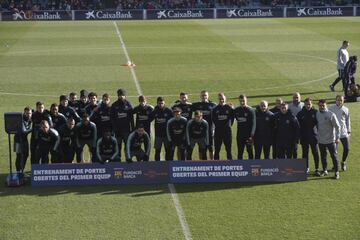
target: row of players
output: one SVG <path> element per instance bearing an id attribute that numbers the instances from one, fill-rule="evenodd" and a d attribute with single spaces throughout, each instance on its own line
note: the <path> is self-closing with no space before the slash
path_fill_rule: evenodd
<path id="1" fill-rule="evenodd" d="M 324 99 L 318 102 L 319 111 L 313 108 L 311 99 L 307 98 L 304 105 L 301 101 L 299 92 L 293 95 L 293 101 L 289 104 L 285 103 L 278 97 L 275 107 L 269 110 L 267 101 L 261 101 L 258 107 L 254 109 L 247 105 L 247 98 L 243 95 L 239 96 L 240 106 L 235 108 L 227 103 L 224 93 L 218 93 L 218 105 L 210 101 L 208 91 L 201 91 L 201 102 L 190 104 L 186 93 L 181 93 L 179 100 L 171 109 L 165 106 L 164 98 L 158 96 L 156 108 L 148 105 L 144 96 L 139 96 L 139 105 L 134 108 L 126 98 L 126 92 L 119 88 L 117 101 L 110 105 L 110 99 L 108 94 L 103 94 L 101 103 L 97 103 L 96 94 L 91 92 L 87 97 L 86 91 L 81 91 L 80 102 L 74 93 L 70 94 L 70 102 L 64 94 L 60 98 L 60 105 L 52 104 L 49 112 L 44 109 L 44 104 L 39 101 L 36 105 L 36 109 L 33 113 L 29 107 L 25 108 L 23 121 L 24 131 L 15 136 L 15 143 L 17 155 L 17 170 L 21 171 L 24 167 L 29 152 L 28 147 L 27 134 L 31 132 L 30 152 L 32 164 L 49 163 L 49 151 L 52 163 L 67 162 L 72 162 L 75 155 L 77 162 L 83 162 L 83 149 L 86 144 L 89 148 L 94 162 L 120 161 L 122 145 L 124 142 L 126 161 L 131 162 L 134 156 L 139 161 L 148 161 L 150 154 L 150 125 L 154 120 L 155 139 L 154 144 L 156 161 L 160 160 L 161 149 L 164 144 L 166 160 L 173 160 L 175 147 L 178 149 L 178 159 L 191 160 L 194 146 L 198 143 L 199 149 L 199 159 L 206 160 L 208 150 L 210 159 L 218 160 L 222 144 L 224 143 L 228 159 L 233 159 L 231 154 L 232 136 L 231 128 L 235 120 L 237 124 L 237 140 L 238 154 L 237 159 L 242 159 L 245 147 L 248 153 L 249 159 L 260 159 L 262 151 L 265 159 L 269 159 L 271 145 L 273 152 L 273 158 L 297 158 L 297 147 L 299 140 L 302 146 L 303 158 L 307 159 L 310 147 L 315 161 L 315 175 L 327 175 L 326 149 L 328 149 L 332 158 L 335 172 L 335 178 L 339 177 L 337 154 L 337 144 L 340 140 L 344 147 L 341 169 L 346 170 L 346 161 L 349 149 L 350 122 L 349 111 L 343 104 L 344 100 L 343 96 L 337 96 L 335 105 L 328 110 Z M 320 150 L 323 172 L 319 171 L 318 144 Z M 133 118 L 134 113 L 136 117 L 135 125 Z M 255 148 L 255 157 L 252 149 Z"/>

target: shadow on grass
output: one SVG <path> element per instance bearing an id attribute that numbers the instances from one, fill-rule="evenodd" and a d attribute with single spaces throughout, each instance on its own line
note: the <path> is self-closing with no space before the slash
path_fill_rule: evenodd
<path id="1" fill-rule="evenodd" d="M 123 194 L 132 197 L 144 197 L 165 194 L 169 194 L 170 192 L 167 184 L 149 185 L 98 185 L 76 186 L 64 186 L 42 187 L 31 187 L 30 180 L 27 178 L 26 184 L 20 187 L 6 187 L 5 182 L 7 174 L 0 174 L 0 181 L 2 185 L 0 188 L 0 197 L 13 196 L 35 196 L 44 197 L 69 194 L 86 195 L 96 194 L 105 195 Z M 260 186 L 272 185 L 291 184 L 292 182 L 287 183 L 206 183 L 184 184 L 175 184 L 177 193 L 205 192 L 226 190 L 246 188 L 250 188 Z"/>

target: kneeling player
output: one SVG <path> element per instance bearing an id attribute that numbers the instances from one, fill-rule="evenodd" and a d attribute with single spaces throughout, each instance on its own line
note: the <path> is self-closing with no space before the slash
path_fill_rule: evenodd
<path id="1" fill-rule="evenodd" d="M 119 162 L 120 161 L 118 144 L 116 138 L 111 136 L 111 132 L 109 131 L 105 131 L 102 136 L 97 142 L 96 151 L 97 156 L 97 160 L 101 163 L 115 162 Z"/>
<path id="2" fill-rule="evenodd" d="M 139 125 L 136 130 L 129 135 L 126 146 L 126 161 L 128 162 L 132 162 L 132 157 L 136 157 L 137 161 L 147 161 L 149 160 L 150 150 L 150 140 L 149 136 L 145 130 L 143 125 Z M 144 144 L 144 150 L 140 147 Z"/>
<path id="3" fill-rule="evenodd" d="M 200 159 L 202 160 L 206 160 L 206 148 L 209 144 L 209 129 L 208 131 L 209 126 L 206 120 L 203 119 L 203 115 L 201 111 L 197 110 L 196 112 L 195 110 L 194 118 L 190 120 L 187 124 L 186 132 L 186 136 L 188 147 L 187 156 L 186 160 L 192 160 L 192 153 L 196 143 L 199 145 Z"/>

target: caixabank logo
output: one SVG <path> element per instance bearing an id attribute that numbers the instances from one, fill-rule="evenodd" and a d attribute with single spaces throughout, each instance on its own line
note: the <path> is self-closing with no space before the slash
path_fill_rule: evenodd
<path id="1" fill-rule="evenodd" d="M 331 8 L 327 7 L 329 8 L 296 8 L 297 14 L 298 17 L 307 16 L 342 16 L 344 15 L 343 10 L 342 8 Z"/>
<path id="2" fill-rule="evenodd" d="M 205 18 L 205 15 L 202 10 L 160 10 L 156 12 L 157 18 L 158 19 L 180 19 L 187 18 L 191 19 L 198 18 Z"/>
<path id="3" fill-rule="evenodd" d="M 274 15 L 272 9 L 227 9 L 226 12 L 226 16 L 229 18 L 242 18 L 261 17 L 274 17 Z"/>
<path id="4" fill-rule="evenodd" d="M 129 11 L 100 11 L 93 10 L 85 12 L 85 19 L 88 20 L 95 20 L 100 19 L 98 20 L 117 19 L 132 19 L 134 18 L 132 13 Z"/>
<path id="5" fill-rule="evenodd" d="M 71 13 L 56 11 L 31 11 L 23 12 L 25 11 L 20 11 L 18 12 L 14 12 L 12 15 L 13 19 L 11 20 L 17 21 L 36 20 L 65 20 L 70 18 L 71 17 Z"/>

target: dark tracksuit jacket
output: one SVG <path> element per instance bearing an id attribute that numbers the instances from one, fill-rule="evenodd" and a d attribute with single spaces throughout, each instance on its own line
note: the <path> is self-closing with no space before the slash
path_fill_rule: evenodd
<path id="1" fill-rule="evenodd" d="M 150 150 L 150 138 L 148 134 L 146 132 L 141 136 L 135 131 L 129 135 L 126 146 L 126 157 L 127 161 L 131 160 L 131 156 L 135 155 L 138 161 L 147 161 L 149 160 Z M 144 145 L 144 149 L 143 151 L 141 147 L 143 145 Z"/>
<path id="2" fill-rule="evenodd" d="M 81 120 L 79 116 L 73 108 L 69 106 L 65 107 L 61 105 L 59 105 L 59 113 L 63 114 L 67 119 L 71 117 L 72 118 L 76 121 L 74 122 L 79 122 Z"/>
<path id="3" fill-rule="evenodd" d="M 27 136 L 32 130 L 32 120 L 25 117 L 27 116 L 23 115 L 22 126 L 21 132 L 16 133 L 14 136 L 14 140 L 16 156 L 16 170 L 19 171 L 23 170 L 25 167 L 27 159 L 29 155 L 29 144 Z"/>
<path id="4" fill-rule="evenodd" d="M 167 137 L 167 122 L 172 118 L 173 114 L 171 109 L 167 107 L 165 107 L 162 109 L 161 109 L 157 106 L 156 106 L 150 116 L 151 117 L 151 121 L 154 121 L 155 137 L 161 137 L 159 138 Z"/>
<path id="5" fill-rule="evenodd" d="M 118 100 L 112 104 L 110 111 L 110 115 L 112 126 L 116 136 L 121 136 L 124 134 L 127 136 L 134 128 L 133 114 L 132 113 L 133 109 L 131 104 L 127 101 L 122 101 Z"/>
<path id="6" fill-rule="evenodd" d="M 181 115 L 181 116 L 187 118 L 185 119 L 190 120 L 192 117 L 192 104 L 190 103 L 186 103 L 184 104 L 179 102 L 179 103 L 174 104 L 172 108 L 173 111 L 176 108 L 180 108 L 182 110 Z"/>
<path id="7" fill-rule="evenodd" d="M 154 110 L 154 107 L 150 105 L 141 106 L 139 105 L 133 109 L 133 114 L 137 115 L 136 116 L 136 124 L 134 125 L 139 126 L 137 125 L 142 124 L 144 127 L 146 132 L 150 135 L 150 129 L 151 119 L 151 115 Z"/>
<path id="8" fill-rule="evenodd" d="M 96 123 L 98 138 L 101 138 L 104 132 L 107 131 L 112 131 L 112 124 L 110 118 L 110 106 L 106 106 L 106 105 L 102 103 L 99 107 L 95 109 L 90 117 L 90 119 L 91 121 Z"/>
<path id="9" fill-rule="evenodd" d="M 36 158 L 35 163 L 38 164 L 40 163 L 40 159 L 42 164 L 46 164 L 50 162 L 49 161 L 48 155 L 51 151 L 52 154 L 57 154 L 59 144 L 60 140 L 58 132 L 54 129 L 50 128 L 48 132 L 47 133 L 41 130 L 39 130 L 37 137 L 36 154 Z"/>
<path id="10" fill-rule="evenodd" d="M 58 131 L 60 138 L 60 144 L 59 148 L 61 155 L 60 162 L 68 163 L 72 163 L 77 148 L 76 137 L 76 129 L 75 127 L 71 129 L 70 129 L 66 124 L 61 127 Z"/>

